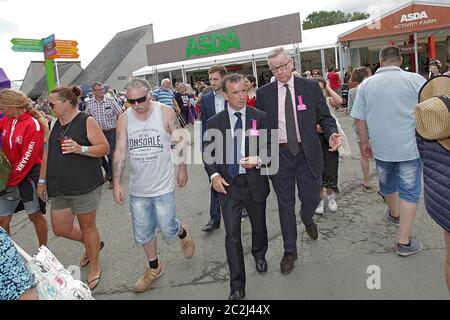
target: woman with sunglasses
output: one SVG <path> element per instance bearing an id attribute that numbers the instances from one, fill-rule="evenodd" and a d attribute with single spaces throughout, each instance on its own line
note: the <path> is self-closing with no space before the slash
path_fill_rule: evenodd
<path id="1" fill-rule="evenodd" d="M 0 90 L 0 111 L 5 115 L 0 121 L 1 143 L 5 156 L 9 160 L 11 167 L 10 175 L 6 185 L 6 190 L 0 193 L 0 225 L 9 235 L 11 218 L 21 202 L 28 215 L 29 219 L 33 222 L 39 242 L 39 246 L 47 244 L 48 234 L 47 222 L 41 212 L 39 200 L 36 191 L 43 154 L 44 138 L 48 130 L 47 122 L 37 110 L 33 108 L 30 101 L 23 92 L 12 89 Z"/>
<path id="2" fill-rule="evenodd" d="M 101 276 L 101 269 L 99 263 L 99 252 L 102 246 L 96 224 L 96 211 L 100 199 L 102 186 L 104 182 L 101 167 L 100 158 L 109 153 L 109 145 L 105 136 L 96 120 L 77 108 L 79 98 L 81 91 L 79 87 L 73 86 L 61 86 L 52 90 L 49 99 L 50 106 L 58 119 L 51 125 L 47 148 L 44 154 L 38 186 L 38 194 L 44 201 L 48 196 L 51 201 L 51 219 L 54 235 L 84 243 L 85 251 L 79 265 L 83 267 L 89 264 L 89 270 L 87 274 L 87 284 L 92 291 L 98 284 Z M 79 226 L 73 223 L 76 215 Z"/>

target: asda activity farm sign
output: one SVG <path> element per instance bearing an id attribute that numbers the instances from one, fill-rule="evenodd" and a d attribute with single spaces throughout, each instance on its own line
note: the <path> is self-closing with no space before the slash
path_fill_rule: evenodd
<path id="1" fill-rule="evenodd" d="M 230 29 L 223 33 L 218 31 L 196 37 L 192 37 L 188 38 L 186 48 L 186 59 L 194 56 L 198 57 L 205 56 L 212 54 L 226 53 L 233 48 L 237 50 L 241 50 L 241 45 L 234 29 Z"/>

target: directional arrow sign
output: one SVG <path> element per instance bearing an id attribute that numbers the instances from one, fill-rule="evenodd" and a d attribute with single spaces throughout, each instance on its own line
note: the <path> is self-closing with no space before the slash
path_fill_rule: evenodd
<path id="1" fill-rule="evenodd" d="M 46 45 L 55 41 L 55 35 L 53 34 L 47 37 L 42 39 L 42 45 Z"/>
<path id="2" fill-rule="evenodd" d="M 77 46 L 78 44 L 78 42 L 73 40 L 55 40 L 56 46 L 61 46 L 59 47 L 66 46 Z"/>
<path id="3" fill-rule="evenodd" d="M 16 52 L 43 52 L 43 47 L 41 46 L 23 45 L 15 45 L 11 47 L 12 50 Z"/>
<path id="4" fill-rule="evenodd" d="M 12 40 L 11 38 L 11 43 L 16 46 L 41 46 L 41 40 L 37 39 L 31 39 L 17 38 L 13 38 Z"/>
<path id="5" fill-rule="evenodd" d="M 78 52 L 78 48 L 76 47 L 62 47 L 56 46 L 56 51 L 59 53 L 76 53 Z"/>
<path id="6" fill-rule="evenodd" d="M 56 49 L 52 48 L 54 49 L 46 50 L 44 52 L 44 57 L 47 58 L 51 57 L 52 56 L 57 54 L 57 53 Z"/>
<path id="7" fill-rule="evenodd" d="M 51 43 L 44 45 L 44 51 L 54 49 L 56 45 L 55 42 L 51 42 Z"/>
<path id="8" fill-rule="evenodd" d="M 76 59 L 80 56 L 76 53 L 56 53 L 55 55 L 51 56 L 50 56 L 47 58 L 54 59 Z"/>

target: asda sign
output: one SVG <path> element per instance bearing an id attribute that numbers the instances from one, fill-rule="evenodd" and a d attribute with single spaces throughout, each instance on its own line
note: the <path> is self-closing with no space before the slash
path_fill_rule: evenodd
<path id="1" fill-rule="evenodd" d="M 238 38 L 234 29 L 230 29 L 221 32 L 217 31 L 195 37 L 190 37 L 187 39 L 186 52 L 186 58 L 206 56 L 212 54 L 227 53 L 230 49 L 235 48 L 236 50 L 240 50 L 241 46 Z"/>
<path id="2" fill-rule="evenodd" d="M 287 15 L 233 26 L 231 25 L 221 29 L 211 30 L 184 37 L 146 45 L 147 57 L 148 66 L 158 66 L 164 64 L 192 60 L 206 57 L 210 58 L 215 56 L 228 54 L 297 43 L 301 42 L 300 13 L 294 13 Z"/>

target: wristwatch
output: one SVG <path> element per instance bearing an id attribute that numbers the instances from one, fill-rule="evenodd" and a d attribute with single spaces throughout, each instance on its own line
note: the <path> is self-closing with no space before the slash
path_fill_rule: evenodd
<path id="1" fill-rule="evenodd" d="M 262 161 L 260 157 L 258 155 L 257 160 L 256 169 L 260 169 L 262 166 Z"/>

